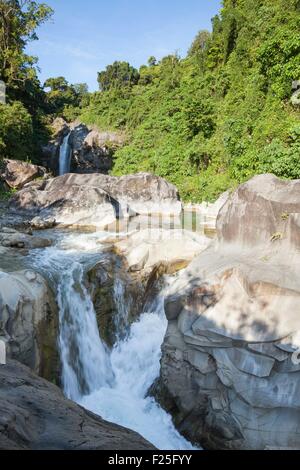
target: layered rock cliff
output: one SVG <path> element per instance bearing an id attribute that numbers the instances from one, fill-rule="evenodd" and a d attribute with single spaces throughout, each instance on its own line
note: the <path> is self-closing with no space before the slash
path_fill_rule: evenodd
<path id="1" fill-rule="evenodd" d="M 300 181 L 281 181 L 270 174 L 256 177 L 240 187 L 231 196 L 220 212 L 217 225 L 218 240 L 195 259 L 174 284 L 165 305 L 168 322 L 168 330 L 164 341 L 160 380 L 156 387 L 156 393 L 166 408 L 172 412 L 178 429 L 194 442 L 211 449 L 237 449 L 300 448 L 299 422 L 300 418 L 299 392 L 300 388 L 299 342 L 300 318 L 299 314 L 300 296 L 299 217 L 300 211 Z"/>

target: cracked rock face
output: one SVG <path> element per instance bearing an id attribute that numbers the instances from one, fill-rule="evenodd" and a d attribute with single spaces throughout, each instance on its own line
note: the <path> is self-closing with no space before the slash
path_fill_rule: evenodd
<path id="1" fill-rule="evenodd" d="M 298 195 L 299 181 L 283 182 L 269 174 L 255 178 L 238 189 L 221 210 L 218 219 L 218 241 L 197 257 L 175 282 L 164 306 L 169 324 L 163 347 L 161 377 L 156 392 L 164 406 L 172 412 L 178 428 L 188 437 L 206 448 L 219 449 L 239 449 L 300 448 L 300 368 L 298 350 L 300 346 L 300 257 L 297 248 L 299 234 L 297 230 L 300 208 Z M 284 235 L 275 239 L 271 236 L 274 231 Z"/>
<path id="2" fill-rule="evenodd" d="M 99 417 L 85 410 L 76 404 L 66 399 L 58 388 L 37 376 L 26 367 L 15 361 L 9 360 L 7 365 L 0 366 L 0 450 L 146 450 L 150 450 L 154 447 L 136 433 L 103 420 Z"/>

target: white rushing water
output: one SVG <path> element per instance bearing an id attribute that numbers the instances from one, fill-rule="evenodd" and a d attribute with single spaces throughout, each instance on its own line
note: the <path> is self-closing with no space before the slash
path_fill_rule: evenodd
<path id="1" fill-rule="evenodd" d="M 59 340 L 62 365 L 62 377 L 65 394 L 89 410 L 110 421 L 136 431 L 161 450 L 189 450 L 193 448 L 176 430 L 169 415 L 146 393 L 159 375 L 160 369 L 161 347 L 167 327 L 167 321 L 163 309 L 164 291 L 131 328 L 127 336 L 121 336 L 116 346 L 110 351 L 100 338 L 93 303 L 84 284 L 84 265 L 92 264 L 101 259 L 101 248 L 99 249 L 99 236 L 87 235 L 72 235 L 60 241 L 58 246 L 42 250 L 35 259 L 35 264 L 59 287 L 57 295 L 60 313 L 60 335 Z M 122 328 L 127 319 L 128 310 L 122 303 L 124 287 L 117 279 L 115 283 L 114 293 L 118 307 L 116 314 L 120 317 L 114 323 Z"/>
<path id="2" fill-rule="evenodd" d="M 70 172 L 71 156 L 71 148 L 69 144 L 69 141 L 71 133 L 69 133 L 64 139 L 62 144 L 61 145 L 60 149 L 59 162 L 59 174 L 60 176 L 66 174 Z"/>

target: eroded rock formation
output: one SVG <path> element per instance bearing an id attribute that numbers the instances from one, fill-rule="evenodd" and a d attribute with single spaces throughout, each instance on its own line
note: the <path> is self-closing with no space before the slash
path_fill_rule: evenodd
<path id="1" fill-rule="evenodd" d="M 115 222 L 119 218 L 141 214 L 162 213 L 179 215 L 182 209 L 177 188 L 161 178 L 150 174 L 140 173 L 140 174 L 118 177 L 107 176 L 102 174 L 84 175 L 69 174 L 45 181 L 32 183 L 15 195 L 11 200 L 10 209 L 21 213 L 27 217 L 34 217 L 38 216 L 43 219 L 54 218 L 57 224 L 68 226 L 81 226 L 104 227 Z"/>
<path id="2" fill-rule="evenodd" d="M 56 380 L 59 374 L 58 353 L 57 349 L 58 319 L 57 306 L 52 293 L 43 278 L 32 270 L 13 273 L 5 273 L 0 270 L 0 339 L 4 340 L 7 346 L 7 356 L 14 359 L 28 366 L 38 374 L 50 380 Z"/>
<path id="3" fill-rule="evenodd" d="M 179 430 L 192 440 L 207 448 L 218 449 L 300 448 L 299 422 L 300 418 L 300 367 L 298 359 L 300 320 L 299 312 L 300 298 L 300 262 L 299 249 L 300 181 L 282 181 L 271 175 L 263 175 L 255 178 L 238 188 L 221 210 L 218 219 L 218 240 L 192 262 L 185 272 L 176 280 L 165 303 L 165 309 L 169 324 L 163 347 L 161 378 L 156 388 L 156 392 L 164 406 L 172 412 Z"/>

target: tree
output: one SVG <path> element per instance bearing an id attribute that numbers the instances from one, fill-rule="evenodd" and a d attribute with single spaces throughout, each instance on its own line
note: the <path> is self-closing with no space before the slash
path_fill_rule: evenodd
<path id="1" fill-rule="evenodd" d="M 24 160 L 28 158 L 32 158 L 33 129 L 31 116 L 20 102 L 14 102 L 13 104 L 9 105 L 0 104 L 0 155 L 8 158 Z"/>
<path id="2" fill-rule="evenodd" d="M 125 87 L 130 87 L 137 84 L 139 79 L 139 72 L 127 62 L 120 62 L 116 61 L 111 65 L 107 66 L 106 70 L 98 73 L 98 79 L 99 87 L 101 91 L 107 91 L 113 88 L 118 89 Z"/>
<path id="3" fill-rule="evenodd" d="M 190 56 L 196 56 L 200 55 L 204 52 L 209 41 L 211 37 L 211 33 L 209 31 L 205 30 L 201 30 L 197 35 L 192 44 L 188 52 L 189 57 Z"/>
<path id="4" fill-rule="evenodd" d="M 44 84 L 44 88 L 50 88 L 52 92 L 66 92 L 69 88 L 69 84 L 67 80 L 64 77 L 60 76 L 61 77 L 51 78 L 47 79 Z"/>
<path id="5" fill-rule="evenodd" d="M 65 77 L 59 76 L 61 77 L 56 77 L 47 79 L 44 84 L 44 89 L 51 89 L 46 92 L 46 102 L 48 106 L 48 112 L 55 115 L 65 115 L 66 108 L 68 108 L 68 116 L 74 115 L 74 108 L 80 108 L 84 103 L 88 104 L 88 85 L 85 83 L 69 84 Z"/>
<path id="6" fill-rule="evenodd" d="M 29 42 L 37 39 L 36 29 L 53 15 L 52 9 L 45 4 L 30 0 L 0 0 L 0 77 L 6 84 L 8 93 L 14 95 L 17 89 L 23 91 L 26 89 L 26 81 L 36 80 L 36 71 L 35 67 L 37 59 L 25 53 L 25 48 Z"/>
<path id="7" fill-rule="evenodd" d="M 151 56 L 148 60 L 148 66 L 151 67 L 156 66 L 157 64 L 157 59 L 153 56 Z"/>
<path id="8" fill-rule="evenodd" d="M 78 84 L 74 84 L 73 87 L 77 95 L 83 97 L 89 92 L 88 85 L 85 83 L 76 83 Z"/>

